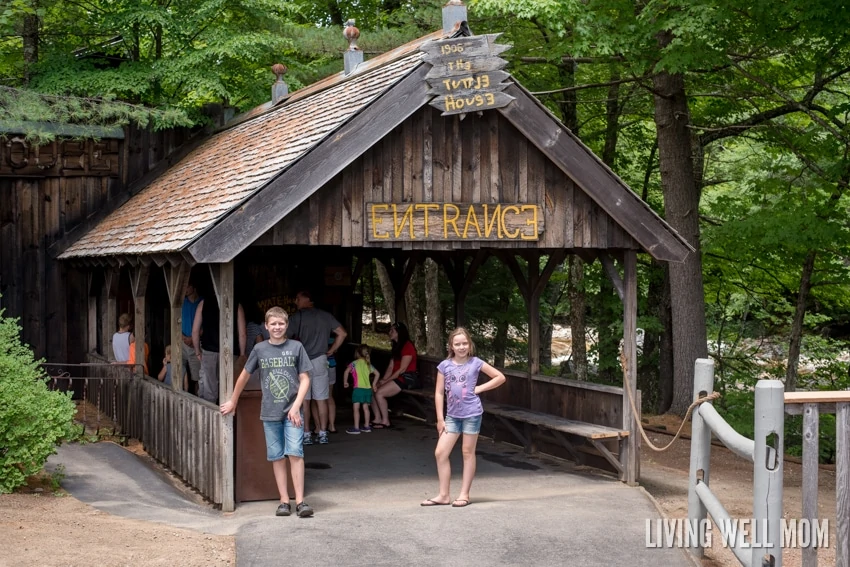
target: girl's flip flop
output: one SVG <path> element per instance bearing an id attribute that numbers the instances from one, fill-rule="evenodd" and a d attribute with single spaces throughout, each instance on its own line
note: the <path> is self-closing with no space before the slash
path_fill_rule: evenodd
<path id="1" fill-rule="evenodd" d="M 471 501 L 463 499 L 459 499 L 454 501 L 453 501 L 451 505 L 453 507 L 465 507 L 469 505 Z"/>
<path id="2" fill-rule="evenodd" d="M 449 505 L 449 502 L 439 502 L 432 499 L 428 499 L 420 503 L 420 506 L 424 507 Z"/>

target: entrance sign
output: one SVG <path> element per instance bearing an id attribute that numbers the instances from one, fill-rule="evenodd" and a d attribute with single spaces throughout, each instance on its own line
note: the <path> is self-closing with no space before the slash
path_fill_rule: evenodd
<path id="1" fill-rule="evenodd" d="M 507 61 L 497 56 L 511 46 L 494 43 L 500 34 L 486 34 L 488 35 L 462 37 L 429 42 L 423 45 L 421 49 L 427 56 L 423 59 L 432 66 L 425 78 L 431 88 L 428 94 L 437 95 L 429 104 L 442 111 L 444 116 L 507 106 L 514 98 L 502 92 L 510 84 L 502 82 L 511 76 L 502 69 L 507 65 Z"/>
<path id="2" fill-rule="evenodd" d="M 366 239 L 371 242 L 406 241 L 537 241 L 544 228 L 544 219 L 541 207 L 535 204 L 519 203 L 427 203 L 366 203 Z"/>

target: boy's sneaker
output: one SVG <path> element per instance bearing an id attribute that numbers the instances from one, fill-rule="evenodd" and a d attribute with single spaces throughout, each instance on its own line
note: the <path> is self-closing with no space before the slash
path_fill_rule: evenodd
<path id="1" fill-rule="evenodd" d="M 296 513 L 298 517 L 304 518 L 312 516 L 314 513 L 313 509 L 305 502 L 302 502 L 296 505 Z"/>
<path id="2" fill-rule="evenodd" d="M 303 441 L 302 445 L 313 445 L 314 443 L 312 435 L 310 432 L 304 434 Z"/>
<path id="3" fill-rule="evenodd" d="M 360 427 L 360 431 L 364 433 L 368 433 L 372 432 L 372 428 L 369 426 L 365 426 L 361 428 Z"/>
<path id="4" fill-rule="evenodd" d="M 276 516 L 291 516 L 291 509 L 289 503 L 281 503 L 278 507 L 276 511 Z"/>
<path id="5" fill-rule="evenodd" d="M 329 443 L 329 439 L 328 432 L 326 431 L 320 431 L 318 435 L 318 440 L 319 444 L 327 444 Z"/>
<path id="6" fill-rule="evenodd" d="M 347 434 L 358 435 L 361 433 L 361 429 L 352 427 L 351 428 L 347 428 L 346 431 Z"/>

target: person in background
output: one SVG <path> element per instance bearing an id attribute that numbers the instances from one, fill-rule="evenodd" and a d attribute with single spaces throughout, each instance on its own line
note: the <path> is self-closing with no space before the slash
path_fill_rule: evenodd
<path id="1" fill-rule="evenodd" d="M 329 433 L 338 433 L 335 424 L 337 411 L 334 394 L 334 390 L 337 374 L 335 354 L 329 354 L 328 357 L 329 395 L 328 400 L 328 429 Z M 332 347 L 335 341 L 335 336 L 331 335 L 328 340 L 328 345 L 329 349 Z"/>
<path id="2" fill-rule="evenodd" d="M 124 313 L 119 316 L 118 323 L 118 330 L 113 334 L 112 343 L 114 362 L 119 363 L 126 363 L 130 357 L 130 345 L 134 339 L 133 333 L 130 330 L 132 323 L 132 318 L 128 313 Z"/>
<path id="3" fill-rule="evenodd" d="M 184 384 L 191 384 L 191 388 L 185 389 L 198 396 L 198 388 L 199 384 L 201 363 L 199 358 L 195 355 L 195 351 L 193 347 L 192 334 L 194 320 L 198 305 L 202 301 L 202 297 L 198 293 L 195 283 L 190 279 L 184 287 L 184 297 L 182 305 L 181 323 L 182 341 L 182 351 L 184 363 L 190 382 L 184 381 Z"/>
<path id="4" fill-rule="evenodd" d="M 132 365 L 136 365 L 136 355 L 135 344 L 136 340 L 134 336 L 131 335 L 132 341 L 129 346 L 129 359 L 127 360 L 127 364 Z M 141 364 L 143 365 L 143 375 L 148 377 L 149 373 L 148 368 L 148 363 L 150 351 L 149 345 L 146 341 L 144 344 L 144 359 Z M 135 371 L 135 368 L 132 369 Z"/>
<path id="5" fill-rule="evenodd" d="M 370 405 L 372 400 L 371 379 L 373 375 L 376 380 L 380 374 L 370 361 L 370 350 L 368 346 L 362 345 L 355 350 L 355 360 L 345 369 L 343 380 L 344 387 L 348 388 L 350 376 L 353 381 L 352 401 L 353 405 L 354 427 L 346 429 L 346 433 L 353 434 L 368 433 L 372 431 L 370 424 Z M 364 427 L 360 428 L 360 409 L 362 405 L 364 413 Z"/>
<path id="6" fill-rule="evenodd" d="M 167 345 L 165 348 L 165 356 L 163 360 L 163 365 L 158 375 L 158 380 L 165 385 L 170 387 L 172 384 L 172 376 L 171 353 L 171 345 Z M 188 375 L 184 374 L 183 386 L 183 390 L 188 392 L 188 384 L 189 380 Z"/>
<path id="7" fill-rule="evenodd" d="M 290 319 L 289 330 L 291 337 L 301 342 L 307 350 L 313 368 L 307 400 L 316 400 L 319 417 L 319 430 L 318 441 L 320 445 L 329 443 L 327 428 L 328 424 L 328 402 L 329 394 L 328 357 L 334 354 L 346 338 L 347 333 L 341 324 L 329 313 L 314 306 L 311 291 L 303 290 L 296 294 L 295 303 L 298 310 Z M 309 429 L 311 408 L 309 402 L 304 405 L 305 426 L 304 445 L 313 445 L 313 439 Z M 332 332 L 336 337 L 334 343 L 328 348 L 328 337 Z"/>
<path id="8" fill-rule="evenodd" d="M 373 384 L 374 395 L 371 406 L 374 417 L 372 425 L 373 429 L 382 429 L 391 427 L 389 419 L 387 398 L 393 397 L 403 390 L 414 389 L 421 387 L 417 370 L 417 351 L 409 336 L 409 331 L 404 323 L 398 322 L 391 326 L 388 334 L 392 345 L 391 353 L 392 359 L 386 370 L 384 376 Z"/>
<path id="9" fill-rule="evenodd" d="M 199 384 L 198 396 L 209 402 L 216 403 L 219 396 L 220 371 L 219 362 L 220 339 L 219 318 L 219 306 L 215 294 L 211 295 L 199 301 L 193 323 L 192 336 L 194 356 L 200 361 Z M 244 359 L 247 344 L 247 331 L 244 310 L 241 304 L 238 304 L 234 318 L 234 334 L 237 339 L 239 356 Z"/>

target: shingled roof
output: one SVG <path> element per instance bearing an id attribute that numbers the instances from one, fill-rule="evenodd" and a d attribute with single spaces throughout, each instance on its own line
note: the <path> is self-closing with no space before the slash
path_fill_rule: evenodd
<path id="1" fill-rule="evenodd" d="M 426 41 L 443 37 L 438 31 L 363 63 L 350 75 L 337 74 L 295 92 L 276 107 L 266 104 L 235 119 L 235 125 L 215 134 L 90 230 L 60 255 L 61 259 L 122 255 L 162 254 L 181 251 L 225 215 L 244 201 L 405 76 L 421 62 L 420 45 Z"/>
<path id="2" fill-rule="evenodd" d="M 216 133 L 108 216 L 58 256 L 63 259 L 181 253 L 205 263 L 228 262 L 387 133 L 430 101 L 425 76 L 430 66 L 423 63 L 420 48 L 425 42 L 443 38 L 442 32 L 436 32 L 359 65 L 351 75 L 337 74 L 291 94 L 277 106 L 267 103 L 237 118 L 224 130 Z M 612 171 L 514 79 L 507 91 L 516 100 L 499 111 L 655 258 L 664 261 L 682 261 L 694 249 L 638 197 Z"/>

